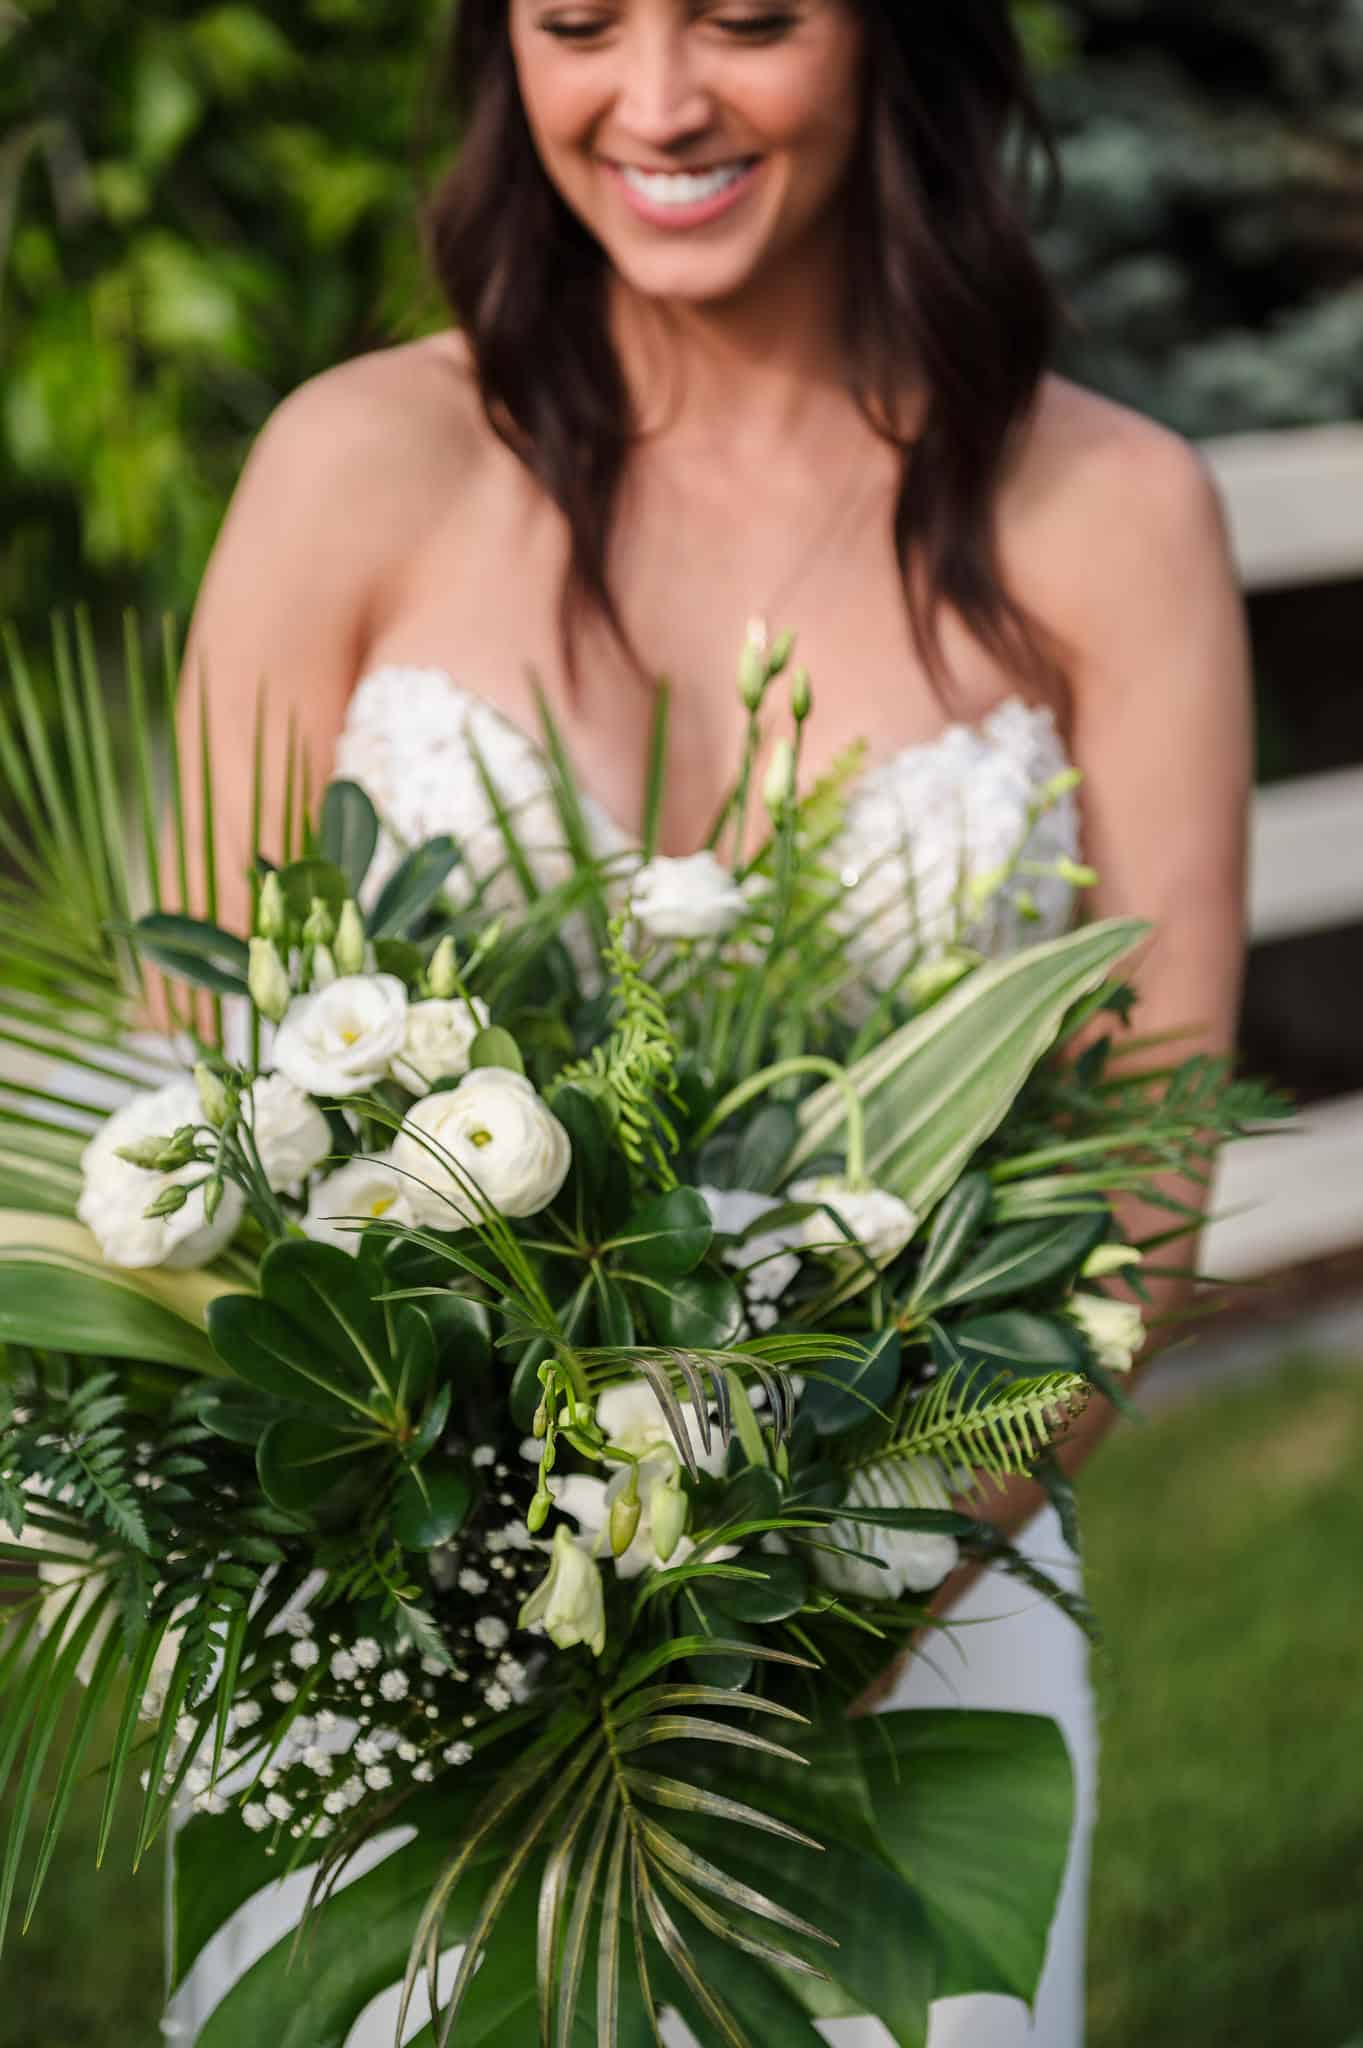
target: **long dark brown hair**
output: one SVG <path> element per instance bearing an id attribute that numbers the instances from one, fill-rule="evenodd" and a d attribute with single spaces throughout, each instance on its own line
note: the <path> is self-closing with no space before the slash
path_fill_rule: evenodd
<path id="1" fill-rule="evenodd" d="M 1037 157 L 1055 163 L 1006 0 L 955 0 L 919 6 L 900 0 L 857 0 L 866 28 L 865 103 L 845 196 L 849 223 L 846 321 L 853 392 L 869 420 L 903 449 L 903 471 L 893 525 L 914 637 L 938 690 L 951 687 L 940 631 L 944 613 L 953 611 L 987 650 L 1041 694 L 1063 706 L 1063 661 L 1057 645 L 1009 590 L 1000 567 L 995 512 L 1005 469 L 1051 358 L 1057 303 L 1031 243 L 1019 169 Z M 615 505 L 636 425 L 607 322 L 605 253 L 561 199 L 541 165 L 522 107 L 510 43 L 507 0 L 459 0 L 449 48 L 445 92 L 461 137 L 456 162 L 429 207 L 429 242 L 438 279 L 470 343 L 488 419 L 563 511 L 572 541 L 560 619 L 570 677 L 577 629 L 593 609 L 632 654 L 608 583 L 608 555 Z M 896 428 L 910 377 L 926 398 L 913 438 Z"/>

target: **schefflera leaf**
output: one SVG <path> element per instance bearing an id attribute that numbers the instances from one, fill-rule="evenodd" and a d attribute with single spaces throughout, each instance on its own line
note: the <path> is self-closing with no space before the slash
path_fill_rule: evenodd
<path id="1" fill-rule="evenodd" d="M 296 1511 L 314 1509 L 353 1475 L 357 1456 L 410 1457 L 413 1440 L 429 1452 L 439 1433 L 417 1427 L 412 1403 L 427 1393 L 434 1377 L 435 1346 L 430 1322 L 421 1309 L 408 1302 L 387 1304 L 375 1298 L 376 1265 L 328 1245 L 292 1242 L 273 1246 L 262 1261 L 260 1295 L 234 1295 L 213 1303 L 208 1314 L 209 1335 L 220 1358 L 237 1377 L 275 1406 L 256 1447 L 261 1486 L 277 1505 Z"/>

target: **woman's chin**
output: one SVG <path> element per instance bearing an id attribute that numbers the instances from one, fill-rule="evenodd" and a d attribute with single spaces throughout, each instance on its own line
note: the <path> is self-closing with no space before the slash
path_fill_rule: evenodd
<path id="1" fill-rule="evenodd" d="M 608 251 L 614 271 L 625 286 L 642 297 L 696 306 L 719 306 L 742 297 L 762 270 L 760 258 L 748 250 L 701 252 L 694 250 L 642 250 L 617 248 Z"/>

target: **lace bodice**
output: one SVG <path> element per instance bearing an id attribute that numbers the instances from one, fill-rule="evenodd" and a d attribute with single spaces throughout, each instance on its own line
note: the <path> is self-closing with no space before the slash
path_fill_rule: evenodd
<path id="1" fill-rule="evenodd" d="M 930 958 L 955 941 L 998 955 L 1065 930 L 1073 912 L 1073 885 L 1052 871 L 1057 861 L 1078 855 L 1078 811 L 1072 792 L 1047 802 L 1043 792 L 1068 765 L 1051 713 L 1014 697 L 976 725 L 954 724 L 935 740 L 904 747 L 860 776 L 846 797 L 844 823 L 829 855 L 845 886 L 844 918 L 851 958 L 872 985 L 887 986 L 915 953 Z M 386 828 L 368 885 L 375 888 L 407 848 L 441 832 L 454 833 L 463 848 L 465 885 L 484 883 L 490 909 L 510 908 L 520 899 L 484 776 L 512 816 L 527 857 L 544 887 L 565 879 L 570 869 L 542 748 L 505 715 L 437 669 L 385 665 L 367 675 L 354 691 L 337 754 L 336 773 L 363 786 Z M 584 796 L 582 810 L 597 851 L 627 864 L 631 837 L 599 804 Z M 986 882 L 1022 848 L 1023 866 L 978 912 L 971 908 L 971 885 Z"/>

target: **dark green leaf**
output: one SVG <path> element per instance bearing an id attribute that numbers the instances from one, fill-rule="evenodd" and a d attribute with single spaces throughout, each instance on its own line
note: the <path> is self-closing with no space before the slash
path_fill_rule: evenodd
<path id="1" fill-rule="evenodd" d="M 138 950 L 173 977 L 225 994 L 246 994 L 249 950 L 244 941 L 211 923 L 164 912 L 153 912 L 138 920 L 135 928 Z"/>
<path id="2" fill-rule="evenodd" d="M 425 970 L 425 960 L 420 948 L 405 939 L 391 938 L 378 939 L 374 944 L 375 965 L 378 971 L 394 975 L 411 991 L 416 991 Z"/>
<path id="3" fill-rule="evenodd" d="M 1084 1349 L 1077 1328 L 1066 1320 L 1016 1310 L 970 1318 L 944 1325 L 950 1344 L 945 1347 L 936 1328 L 932 1334 L 933 1348 L 940 1367 L 947 1370 L 952 1363 L 963 1360 L 967 1366 L 986 1365 L 1014 1376 L 1030 1377 L 1052 1371 L 1084 1372 Z"/>
<path id="4" fill-rule="evenodd" d="M 864 1343 L 858 1342 L 856 1356 L 834 1356 L 820 1365 L 817 1376 L 810 1374 L 801 1402 L 801 1413 L 811 1418 L 819 1435 L 834 1436 L 874 1418 L 874 1412 L 892 1398 L 899 1384 L 901 1353 L 900 1333 L 893 1327 Z"/>
<path id="5" fill-rule="evenodd" d="M 261 1437 L 257 1453 L 257 1470 L 262 1488 L 274 1505 L 289 1511 L 309 1512 L 349 1476 L 357 1449 L 346 1437 L 313 1421 L 284 1419 L 271 1423 Z"/>
<path id="6" fill-rule="evenodd" d="M 462 1527 L 472 1500 L 472 1485 L 466 1469 L 448 1464 L 434 1469 L 428 1462 L 419 1471 L 405 1474 L 397 1489 L 391 1519 L 395 1537 L 408 1549 L 425 1552 L 449 1541 Z"/>
<path id="7" fill-rule="evenodd" d="M 599 1265 L 594 1264 L 592 1270 L 593 1287 L 596 1303 L 600 1340 L 603 1345 L 625 1348 L 634 1344 L 636 1335 L 633 1315 L 628 1296 Z"/>
<path id="8" fill-rule="evenodd" d="M 808 1585 L 805 1569 L 795 1557 L 777 1553 L 747 1552 L 744 1559 L 745 1564 L 764 1573 L 764 1582 L 737 1581 L 717 1583 L 705 1596 L 707 1607 L 742 1621 L 752 1623 L 772 1623 L 786 1619 L 799 1611 L 807 1595 Z"/>
<path id="9" fill-rule="evenodd" d="M 769 1102 L 759 1109 L 741 1132 L 730 1163 L 731 1186 L 765 1194 L 779 1184 L 784 1166 L 794 1148 L 798 1133 L 798 1120 L 794 1108 L 787 1103 Z"/>
<path id="10" fill-rule="evenodd" d="M 653 1278 L 668 1279 L 690 1274 L 703 1259 L 715 1234 L 710 1214 L 703 1197 L 692 1187 L 676 1187 L 652 1199 L 636 1211 L 624 1229 L 611 1239 L 605 1249 L 619 1252 L 628 1266 Z"/>
<path id="11" fill-rule="evenodd" d="M 610 1137 L 603 1114 L 594 1098 L 586 1090 L 567 1083 L 553 1090 L 548 1099 L 549 1106 L 567 1131 L 572 1145 L 572 1168 L 564 1194 L 560 1197 L 558 1207 L 574 1197 L 589 1217 L 599 1205 L 607 1184 L 608 1162 L 612 1149 Z"/>
<path id="12" fill-rule="evenodd" d="M 371 801 L 360 785 L 339 779 L 328 786 L 322 803 L 320 825 L 320 848 L 323 858 L 343 873 L 351 897 L 358 895 L 372 860 L 378 837 L 378 820 Z"/>
<path id="13" fill-rule="evenodd" d="M 1105 1209 L 1093 1214 L 1060 1221 L 1049 1220 L 1008 1226 L 990 1238 L 937 1296 L 942 1306 L 1018 1298 L 1036 1288 L 1073 1282 L 1088 1255 L 1107 1233 L 1108 1217 Z"/>
<path id="14" fill-rule="evenodd" d="M 420 923 L 460 858 L 459 848 L 452 838 L 442 835 L 427 842 L 408 856 L 385 884 L 369 916 L 369 935 L 374 939 L 409 936 Z"/>
<path id="15" fill-rule="evenodd" d="M 328 859 L 304 859 L 289 864 L 280 871 L 279 880 L 290 917 L 301 924 L 309 915 L 314 897 L 321 899 L 333 916 L 338 914 L 349 892 L 346 875 Z"/>
<path id="16" fill-rule="evenodd" d="M 386 1376 L 385 1369 L 388 1344 L 383 1306 L 376 1301 L 363 1263 L 335 1246 L 292 1240 L 272 1246 L 260 1264 L 261 1295 L 294 1319 L 318 1347 L 344 1366 L 356 1384 L 371 1394 Z"/>
<path id="17" fill-rule="evenodd" d="M 684 1349 L 721 1350 L 735 1342 L 744 1323 L 743 1299 L 737 1287 L 727 1276 L 707 1269 L 664 1282 L 632 1273 L 645 1316 L 660 1344 Z"/>

